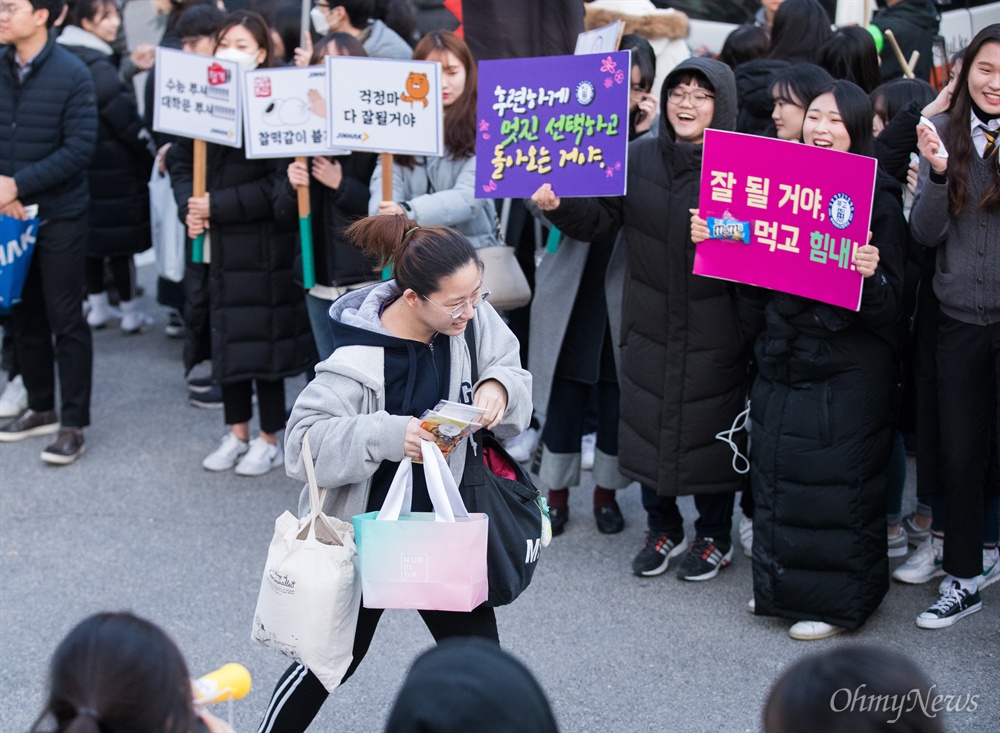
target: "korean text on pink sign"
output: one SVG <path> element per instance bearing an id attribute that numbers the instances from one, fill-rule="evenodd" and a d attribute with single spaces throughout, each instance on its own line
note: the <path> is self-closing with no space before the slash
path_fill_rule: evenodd
<path id="1" fill-rule="evenodd" d="M 786 292 L 857 311 L 860 307 L 862 277 L 851 263 L 854 250 L 867 243 L 877 164 L 875 159 L 801 144 L 709 129 L 705 135 L 699 205 L 700 215 L 707 220 L 711 238 L 697 246 L 694 273 Z"/>

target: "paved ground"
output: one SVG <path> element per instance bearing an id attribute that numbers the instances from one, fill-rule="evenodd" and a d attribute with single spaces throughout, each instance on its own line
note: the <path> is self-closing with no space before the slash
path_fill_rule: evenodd
<path id="1" fill-rule="evenodd" d="M 235 660 L 248 666 L 255 682 L 251 694 L 235 706 L 238 731 L 252 732 L 285 660 L 249 641 L 251 618 L 274 518 L 295 505 L 300 485 L 277 472 L 255 479 L 205 473 L 199 463 L 224 432 L 221 413 L 188 406 L 180 361 L 181 343 L 163 336 L 164 313 L 151 306 L 159 319 L 156 331 L 128 339 L 113 329 L 95 333 L 96 362 L 93 425 L 87 432 L 88 454 L 72 468 L 48 468 L 40 462 L 41 438 L 0 447 L 0 731 L 25 731 L 40 707 L 47 660 L 58 641 L 83 616 L 102 609 L 131 609 L 158 622 L 177 640 L 196 675 Z M 589 489 L 572 495 L 573 518 L 566 533 L 543 552 L 533 585 L 515 604 L 498 612 L 503 645 L 530 665 L 548 692 L 564 731 L 757 731 L 760 706 L 773 679 L 792 659 L 852 641 L 893 646 L 916 658 L 945 693 L 980 695 L 978 711 L 949 717 L 949 731 L 996 731 L 1000 710 L 995 681 L 1000 651 L 1000 587 L 986 591 L 984 611 L 950 629 L 932 632 L 917 630 L 912 617 L 933 599 L 933 588 L 893 586 L 881 608 L 859 633 L 818 643 L 790 641 L 783 621 L 753 617 L 744 608 L 751 594 L 750 563 L 741 555 L 714 581 L 687 585 L 669 575 L 643 580 L 630 575 L 629 564 L 641 541 L 643 515 L 636 486 L 621 493 L 627 531 L 612 537 L 598 535 L 589 514 Z M 385 615 L 369 656 L 354 679 L 329 701 L 315 730 L 379 732 L 409 662 L 433 642 L 414 612 L 390 612 Z M 153 284 L 149 266 L 139 270 L 148 290 Z M 288 383 L 289 405 L 303 381 Z"/>

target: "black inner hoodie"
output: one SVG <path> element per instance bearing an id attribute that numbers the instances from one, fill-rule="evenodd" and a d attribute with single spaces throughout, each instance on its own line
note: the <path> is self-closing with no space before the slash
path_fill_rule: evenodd
<path id="1" fill-rule="evenodd" d="M 437 333 L 428 344 L 373 331 L 332 319 L 331 324 L 335 348 L 352 345 L 374 346 L 384 349 L 385 410 L 393 415 L 408 415 L 420 418 L 426 410 L 433 409 L 440 400 L 448 398 L 450 374 L 450 337 Z M 374 475 L 366 511 L 377 511 L 381 508 L 399 464 L 394 461 L 383 461 Z M 427 491 L 422 465 L 413 463 L 413 490 L 411 512 L 432 512 L 433 507 Z M 392 302 L 387 301 L 382 310 Z"/>

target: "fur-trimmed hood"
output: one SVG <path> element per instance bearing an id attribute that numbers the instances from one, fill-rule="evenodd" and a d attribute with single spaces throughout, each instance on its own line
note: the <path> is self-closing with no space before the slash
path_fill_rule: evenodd
<path id="1" fill-rule="evenodd" d="M 603 3 L 585 6 L 585 29 L 590 30 L 608 25 L 619 20 L 625 23 L 624 34 L 637 34 L 649 40 L 662 39 L 676 40 L 686 38 L 689 31 L 688 17 L 683 13 L 673 9 L 658 9 L 652 8 L 646 11 L 626 12 L 603 7 Z M 621 8 L 623 3 L 613 3 Z"/>

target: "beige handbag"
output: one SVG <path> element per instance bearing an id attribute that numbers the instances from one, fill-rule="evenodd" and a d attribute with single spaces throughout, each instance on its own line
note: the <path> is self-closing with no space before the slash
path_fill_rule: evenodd
<path id="1" fill-rule="evenodd" d="M 494 211 L 500 245 L 478 249 L 477 252 L 484 265 L 483 284 L 490 293 L 489 301 L 497 310 L 509 310 L 526 306 L 531 300 L 532 292 L 525 275 L 516 257 L 515 248 L 507 245 L 499 219 Z"/>

